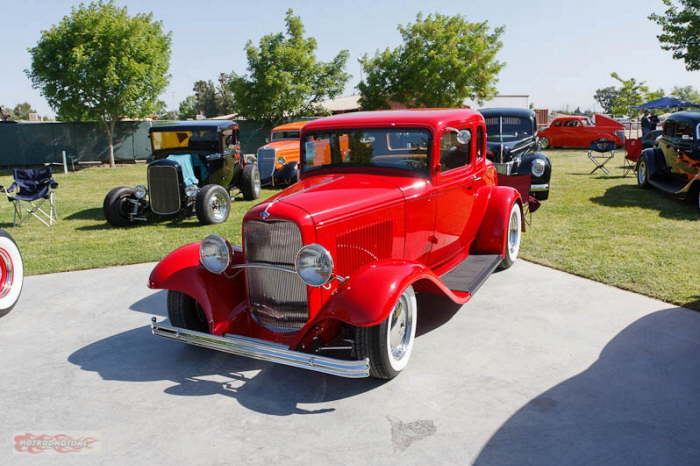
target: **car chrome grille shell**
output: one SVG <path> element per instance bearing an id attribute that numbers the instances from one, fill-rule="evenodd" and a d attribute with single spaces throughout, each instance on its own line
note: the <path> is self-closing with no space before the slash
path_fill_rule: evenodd
<path id="1" fill-rule="evenodd" d="M 260 172 L 261 179 L 265 181 L 272 178 L 275 170 L 276 158 L 276 149 L 272 148 L 260 148 L 257 153 L 258 168 Z"/>
<path id="2" fill-rule="evenodd" d="M 148 177 L 150 207 L 153 212 L 160 215 L 171 215 L 179 212 L 181 207 L 180 176 L 177 167 L 172 165 L 152 165 L 148 167 Z"/>
<path id="3" fill-rule="evenodd" d="M 262 326 L 274 332 L 293 332 L 303 327 L 308 319 L 308 301 L 307 286 L 297 274 L 283 271 L 263 268 L 246 268 L 246 277 L 248 293 L 252 316 Z M 244 234 L 246 261 L 250 263 L 258 263 L 293 268 L 296 255 L 302 244 L 301 233 L 296 224 L 289 221 L 270 221 L 248 220 L 244 226 Z"/>

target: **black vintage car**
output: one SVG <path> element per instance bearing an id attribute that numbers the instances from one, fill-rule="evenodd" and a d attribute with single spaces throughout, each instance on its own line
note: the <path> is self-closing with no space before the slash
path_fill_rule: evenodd
<path id="1" fill-rule="evenodd" d="M 260 176 L 255 161 L 247 161 L 241 156 L 239 140 L 239 126 L 231 120 L 217 121 L 191 121 L 155 126 L 149 129 L 153 160 L 148 164 L 147 171 L 148 186 L 118 187 L 111 190 L 104 199 L 103 210 L 107 222 L 115 226 L 127 226 L 139 220 L 146 220 L 147 212 L 166 217 L 188 217 L 194 214 L 202 224 L 224 223 L 230 212 L 231 197 L 230 192 L 236 188 L 246 200 L 258 199 L 260 191 Z"/>
<path id="2" fill-rule="evenodd" d="M 636 164 L 637 181 L 640 186 L 644 188 L 654 187 L 663 191 L 681 196 L 698 203 L 700 209 L 700 112 L 684 112 L 672 113 L 664 122 L 661 137 L 657 139 L 654 147 L 643 150 Z"/>
<path id="3" fill-rule="evenodd" d="M 525 199 L 531 196 L 538 200 L 546 200 L 549 195 L 550 181 L 552 168 L 550 159 L 544 154 L 538 151 L 537 138 L 537 126 L 534 112 L 528 109 L 510 108 L 494 108 L 480 110 L 486 121 L 487 129 L 487 157 L 494 162 L 499 176 L 499 184 L 512 186 L 527 192 L 521 192 Z"/>

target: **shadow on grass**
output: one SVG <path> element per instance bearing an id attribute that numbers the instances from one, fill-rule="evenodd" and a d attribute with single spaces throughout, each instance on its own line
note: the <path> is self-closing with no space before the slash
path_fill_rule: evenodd
<path id="1" fill-rule="evenodd" d="M 602 196 L 590 198 L 594 203 L 609 207 L 640 207 L 645 209 L 658 211 L 661 217 L 678 220 L 696 220 L 700 219 L 698 212 L 697 207 L 676 197 L 657 190 L 646 190 L 634 185 L 620 185 L 609 188 Z"/>
<path id="2" fill-rule="evenodd" d="M 74 213 L 63 218 L 66 220 L 104 220 L 103 208 L 89 208 Z"/>

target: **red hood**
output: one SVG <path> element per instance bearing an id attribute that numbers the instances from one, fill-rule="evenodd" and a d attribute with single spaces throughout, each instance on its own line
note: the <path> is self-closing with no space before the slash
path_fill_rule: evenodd
<path id="1" fill-rule="evenodd" d="M 386 207 L 390 203 L 404 200 L 402 188 L 406 189 L 415 183 L 416 179 L 408 177 L 403 178 L 351 173 L 323 175 L 308 177 L 283 191 L 266 202 L 259 205 L 253 210 L 263 210 L 272 203 L 268 210 L 274 216 L 276 203 L 282 203 L 291 205 L 306 211 L 314 220 L 317 225 L 332 220 L 339 219 L 358 212 L 366 211 L 378 206 Z"/>
<path id="2" fill-rule="evenodd" d="M 615 127 L 621 130 L 625 129 L 624 125 L 613 119 L 600 114 L 594 114 L 594 120 L 595 126 Z"/>

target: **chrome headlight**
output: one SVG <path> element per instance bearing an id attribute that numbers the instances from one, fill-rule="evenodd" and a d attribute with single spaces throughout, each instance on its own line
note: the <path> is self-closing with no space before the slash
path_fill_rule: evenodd
<path id="1" fill-rule="evenodd" d="M 228 268 L 231 258 L 231 248 L 228 242 L 220 236 L 216 235 L 209 235 L 200 243 L 200 262 L 202 266 L 210 272 L 216 274 L 221 274 Z"/>
<path id="2" fill-rule="evenodd" d="M 146 196 L 147 192 L 147 188 L 143 185 L 138 185 L 134 187 L 134 195 L 136 199 L 142 199 Z"/>
<path id="3" fill-rule="evenodd" d="M 296 271 L 302 280 L 310 286 L 318 287 L 327 283 L 331 280 L 334 266 L 332 256 L 325 248 L 318 244 L 310 244 L 301 248 L 296 255 L 295 266 Z"/>
<path id="4" fill-rule="evenodd" d="M 545 172 L 546 166 L 545 161 L 541 159 L 535 159 L 532 164 L 531 168 L 531 172 L 533 176 L 537 177 L 541 177 Z"/>
<path id="5" fill-rule="evenodd" d="M 278 164 L 283 165 L 286 163 L 286 159 L 283 157 L 279 157 L 277 161 Z"/>
<path id="6" fill-rule="evenodd" d="M 186 186 L 184 191 L 186 196 L 191 198 L 196 196 L 199 189 L 196 185 L 192 184 L 187 186 Z"/>

